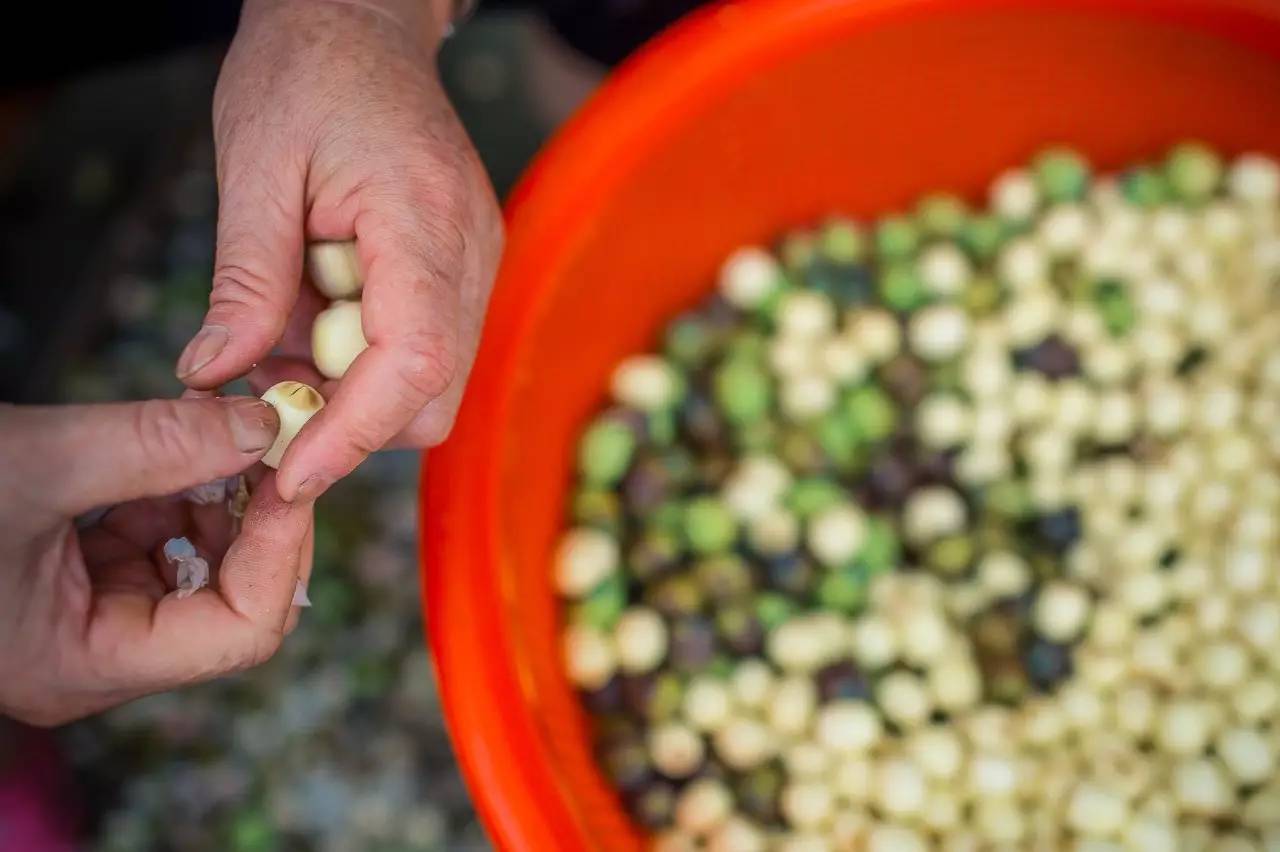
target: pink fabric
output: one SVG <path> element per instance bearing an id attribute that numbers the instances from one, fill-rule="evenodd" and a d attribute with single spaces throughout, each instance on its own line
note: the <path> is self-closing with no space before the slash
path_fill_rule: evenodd
<path id="1" fill-rule="evenodd" d="M 43 732 L 22 728 L 5 732 L 16 740 L 16 760 L 6 766 L 0 766 L 0 852 L 71 852 L 75 848 L 70 811 L 63 803 L 65 785 L 56 750 L 50 737 Z"/>

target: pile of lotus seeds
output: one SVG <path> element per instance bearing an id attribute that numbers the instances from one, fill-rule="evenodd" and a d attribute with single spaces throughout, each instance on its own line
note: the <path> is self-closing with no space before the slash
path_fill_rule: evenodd
<path id="1" fill-rule="evenodd" d="M 1256 153 L 1225 162 L 1208 147 L 1188 142 L 1153 163 L 1097 178 L 1077 153 L 1054 148 L 994 181 L 985 212 L 942 194 L 867 227 L 841 218 L 785 237 L 775 251 L 743 247 L 724 262 L 715 295 L 668 325 L 658 353 L 626 358 L 611 375 L 612 405 L 590 423 L 579 445 L 577 482 L 552 571 L 565 605 L 564 664 L 590 715 L 598 764 L 661 852 L 1019 850 L 1280 851 L 1280 311 L 1280 167 Z"/>

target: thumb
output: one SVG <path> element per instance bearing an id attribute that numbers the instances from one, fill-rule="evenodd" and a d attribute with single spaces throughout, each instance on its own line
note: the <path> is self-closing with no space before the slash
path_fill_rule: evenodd
<path id="1" fill-rule="evenodd" d="M 236 144 L 219 159 L 219 205 L 215 262 L 209 308 L 201 327 L 180 356 L 176 369 L 177 377 L 191 388 L 212 389 L 244 374 L 269 353 L 282 336 L 298 294 L 302 273 L 305 169 L 285 153 L 246 149 L 247 144 Z"/>
<path id="2" fill-rule="evenodd" d="M 75 515 L 97 507 L 140 498 L 167 495 L 201 483 L 239 473 L 263 455 L 271 445 L 279 429 L 277 414 L 269 404 L 250 397 L 160 400 L 131 403 L 17 409 L 6 432 L 6 441 L 15 452 L 16 463 L 38 487 L 39 500 L 64 515 Z"/>

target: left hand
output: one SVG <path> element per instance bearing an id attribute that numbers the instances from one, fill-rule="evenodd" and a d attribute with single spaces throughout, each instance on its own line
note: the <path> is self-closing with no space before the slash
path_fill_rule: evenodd
<path id="1" fill-rule="evenodd" d="M 274 653 L 298 615 L 292 604 L 296 581 L 309 575 L 312 543 L 311 504 L 286 504 L 276 494 L 269 471 L 253 492 L 237 538 L 225 504 L 199 506 L 166 495 L 243 471 L 263 456 L 279 428 L 273 408 L 257 399 L 204 398 L 103 405 L 36 408 L 0 406 L 0 666 L 0 712 L 32 724 L 56 725 L 151 692 L 173 688 L 262 663 Z M 175 569 L 161 553 L 167 540 L 185 536 L 210 565 L 211 584 L 184 598 L 175 594 Z M 74 518 L 92 508 L 116 504 L 97 523 L 78 529 Z"/>
<path id="2" fill-rule="evenodd" d="M 275 478 L 281 498 L 311 500 L 384 445 L 427 447 L 443 441 L 452 425 L 475 351 L 502 243 L 501 218 L 488 180 L 437 78 L 434 55 L 454 3 L 437 0 L 249 0 L 218 83 L 214 107 L 220 202 L 213 288 L 204 325 L 179 360 L 178 375 L 190 388 L 212 389 L 261 365 L 253 378 L 258 387 L 286 378 L 323 385 L 309 358 L 310 326 L 323 301 L 303 280 L 303 241 L 355 239 L 365 276 L 362 323 L 369 345 L 334 388 L 324 390 L 329 402 L 291 445 Z"/>

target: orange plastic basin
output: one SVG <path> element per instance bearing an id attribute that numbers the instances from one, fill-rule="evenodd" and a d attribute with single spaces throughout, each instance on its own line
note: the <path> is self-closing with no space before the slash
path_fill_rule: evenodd
<path id="1" fill-rule="evenodd" d="M 865 217 L 903 207 L 925 190 L 950 189 L 978 197 L 993 175 L 1050 142 L 1076 145 L 1103 169 L 1157 154 L 1172 141 L 1197 136 L 1231 153 L 1254 148 L 1280 156 L 1280 0 L 752 0 L 713 7 L 676 26 L 618 72 L 542 154 L 509 201 L 509 245 L 465 403 L 450 441 L 431 455 L 424 479 L 423 522 L 424 597 L 443 701 L 458 757 L 490 835 L 503 850 L 632 850 L 645 845 L 592 761 L 584 714 L 560 666 L 560 611 L 549 582 L 550 556 L 560 530 L 578 430 L 601 401 L 612 364 L 651 345 L 662 323 L 706 294 L 721 259 L 733 248 L 837 210 Z"/>

